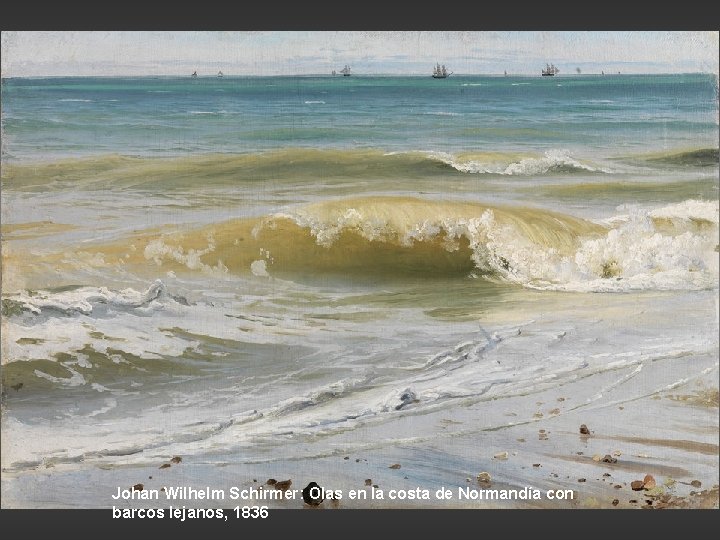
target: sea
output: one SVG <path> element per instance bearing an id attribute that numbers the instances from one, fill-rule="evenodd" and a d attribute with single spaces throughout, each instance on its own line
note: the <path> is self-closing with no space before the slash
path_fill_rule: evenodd
<path id="1" fill-rule="evenodd" d="M 502 451 L 506 429 L 544 417 L 594 411 L 704 384 L 718 377 L 718 78 L 712 74 L 634 75 L 559 75 L 554 77 L 453 75 L 448 78 L 379 76 L 2 78 L 2 498 L 20 506 L 109 506 L 109 495 L 84 496 L 68 478 L 158 467 L 177 455 L 222 485 L 235 466 L 279 467 L 297 480 L 316 460 L 333 459 L 324 484 L 362 452 L 414 461 L 397 471 L 398 481 L 428 487 L 458 468 L 458 487 L 493 460 L 494 450 L 482 445 L 486 433 Z M 638 411 L 621 425 L 660 436 L 670 428 L 655 415 Z M 447 450 L 455 439 L 469 441 L 460 453 Z"/>

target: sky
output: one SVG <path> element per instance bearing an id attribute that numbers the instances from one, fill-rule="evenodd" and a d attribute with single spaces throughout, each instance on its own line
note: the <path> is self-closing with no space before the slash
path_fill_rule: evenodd
<path id="1" fill-rule="evenodd" d="M 73 31 L 43 32 L 2 32 L 2 77 L 188 75 L 196 70 L 200 76 L 214 76 L 220 69 L 227 75 L 281 75 L 326 74 L 350 64 L 354 74 L 429 74 L 437 61 L 457 74 L 537 74 L 546 63 L 555 63 L 561 74 L 590 73 L 664 73 L 697 72 L 718 73 L 719 32 L 347 32 L 289 32 L 77 32 Z"/>

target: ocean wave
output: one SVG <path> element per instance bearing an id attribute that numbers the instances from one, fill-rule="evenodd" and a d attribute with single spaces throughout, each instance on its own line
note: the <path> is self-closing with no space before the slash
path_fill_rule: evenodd
<path id="1" fill-rule="evenodd" d="M 579 161 L 566 150 L 559 149 L 546 151 L 544 156 L 539 158 L 529 157 L 510 163 L 497 162 L 493 163 L 483 160 L 463 159 L 447 154 L 434 154 L 434 156 L 461 172 L 475 174 L 493 174 L 519 176 L 525 176 L 542 175 L 552 173 L 573 173 L 577 172 L 604 173 L 611 173 L 611 170 L 603 167 L 595 166 Z"/>
<path id="2" fill-rule="evenodd" d="M 445 111 L 432 111 L 428 112 L 422 113 L 426 115 L 441 116 L 451 116 L 453 117 L 458 116 L 462 116 L 461 113 Z"/>
<path id="3" fill-rule="evenodd" d="M 716 166 L 720 165 L 720 150 L 717 148 L 701 148 L 684 151 L 672 151 L 660 154 L 653 154 L 642 157 L 643 161 L 651 163 L 671 165 L 703 167 Z"/>
<path id="4" fill-rule="evenodd" d="M 379 150 L 325 150 L 294 148 L 253 154 L 210 154 L 172 158 L 143 158 L 114 155 L 31 164 L 9 164 L 2 168 L 4 186 L 13 189 L 61 189 L 65 187 L 90 189 L 127 188 L 139 188 L 188 189 L 198 185 L 207 186 L 235 185 L 239 182 L 286 179 L 294 181 L 333 178 L 404 179 L 473 174 L 528 176 L 551 174 L 566 174 L 611 173 L 609 169 L 580 159 L 561 149 L 547 151 L 540 157 L 530 154 L 486 152 L 468 152 L 455 154 L 429 151 L 384 152 Z M 196 111 L 195 114 L 219 114 L 223 112 Z"/>
<path id="5" fill-rule="evenodd" d="M 308 100 L 304 101 L 304 104 L 324 104 L 327 102 L 320 100 Z"/>
<path id="6" fill-rule="evenodd" d="M 698 289 L 718 287 L 718 203 L 692 200 L 653 209 L 637 209 L 596 223 L 547 210 L 395 197 L 372 197 L 315 203 L 256 219 L 241 219 L 212 225 L 193 232 L 156 234 L 132 240 L 141 247 L 133 251 L 122 243 L 84 252 L 86 265 L 97 259 L 108 265 L 116 258 L 125 266 L 153 264 L 156 270 L 177 272 L 198 271 L 219 277 L 235 273 L 264 278 L 332 273 L 350 276 L 480 277 L 536 289 L 588 292 L 619 292 L 631 290 Z"/>

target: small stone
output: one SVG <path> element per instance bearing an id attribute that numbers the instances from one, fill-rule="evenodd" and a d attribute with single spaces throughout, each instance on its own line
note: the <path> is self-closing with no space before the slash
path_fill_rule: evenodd
<path id="1" fill-rule="evenodd" d="M 154 477 L 150 476 L 149 475 L 148 479 L 152 479 Z"/>
<path id="2" fill-rule="evenodd" d="M 537 464 L 533 464 L 533 467 L 537 468 L 541 467 L 541 464 L 539 463 L 535 463 Z"/>
<path id="3" fill-rule="evenodd" d="M 358 458 L 354 461 L 357 463 L 360 463 L 361 460 Z"/>
<path id="4" fill-rule="evenodd" d="M 546 430 L 544 429 L 539 429 L 539 433 L 546 433 Z"/>
<path id="5" fill-rule="evenodd" d="M 507 460 L 509 455 L 507 451 L 503 451 L 505 452 L 501 452 L 494 454 L 494 458 L 500 460 Z"/>
<path id="6" fill-rule="evenodd" d="M 612 504 L 611 502 L 612 506 L 617 506 L 619 504 L 619 500 L 617 499 L 613 499 Z"/>
<path id="7" fill-rule="evenodd" d="M 375 489 L 379 489 L 379 488 L 378 484 L 373 484 L 372 488 L 373 487 Z"/>
<path id="8" fill-rule="evenodd" d="M 560 414 L 560 410 L 559 408 L 555 408 L 549 411 L 550 416 L 551 415 L 556 415 Z"/>
<path id="9" fill-rule="evenodd" d="M 690 484 L 692 486 L 698 488 L 700 488 L 702 485 L 701 481 L 697 480 L 692 480 Z"/>
<path id="10" fill-rule="evenodd" d="M 348 457 L 350 456 L 346 456 L 342 459 L 347 460 L 351 459 Z"/>
<path id="11" fill-rule="evenodd" d="M 576 454 L 582 456 L 580 455 L 584 455 L 584 452 L 580 451 L 576 452 Z"/>
<path id="12" fill-rule="evenodd" d="M 585 424 L 582 424 L 579 429 L 580 433 L 581 434 L 585 435 L 589 435 L 590 433 L 589 429 L 588 428 Z"/>
<path id="13" fill-rule="evenodd" d="M 159 467 L 159 469 L 163 469 L 171 467 L 171 464 L 167 463 L 163 464 Z"/>
<path id="14" fill-rule="evenodd" d="M 137 483 L 139 484 L 135 484 L 132 488 L 133 491 L 143 491 L 144 489 L 144 485 L 141 483 Z"/>
<path id="15" fill-rule="evenodd" d="M 622 455 L 622 452 L 618 450 L 617 450 L 613 452 L 612 455 L 618 457 Z"/>
<path id="16" fill-rule="evenodd" d="M 661 486 L 656 486 L 652 488 L 649 488 L 651 489 L 646 488 L 645 495 L 649 497 L 653 497 L 653 498 L 662 496 L 664 493 L 664 488 Z"/>
<path id="17" fill-rule="evenodd" d="M 580 478 L 579 477 L 578 482 L 582 483 L 586 482 L 586 479 L 584 478 Z"/>
<path id="18" fill-rule="evenodd" d="M 543 413 L 538 411 L 539 412 L 534 413 L 533 417 L 536 418 L 543 418 Z"/>
<path id="19" fill-rule="evenodd" d="M 273 485 L 277 484 L 277 480 L 273 478 L 271 478 L 266 481 L 266 485 Z"/>
<path id="20" fill-rule="evenodd" d="M 280 481 L 275 483 L 274 485 L 275 489 L 277 489 L 283 491 L 283 492 L 288 490 L 292 484 L 292 480 L 286 480 L 284 481 Z"/>
<path id="21" fill-rule="evenodd" d="M 611 477 L 611 474 L 606 472 L 606 473 L 603 474 L 603 477 Z"/>
<path id="22" fill-rule="evenodd" d="M 615 484 L 613 487 L 615 488 L 613 489 L 620 489 L 623 487 L 619 484 Z"/>
<path id="23" fill-rule="evenodd" d="M 490 483 L 491 481 L 491 475 L 487 472 L 482 472 L 477 475 L 477 479 L 479 482 L 486 483 Z"/>
<path id="24" fill-rule="evenodd" d="M 653 488 L 656 487 L 656 482 L 653 476 L 649 474 L 648 474 L 643 478 L 644 487 L 645 491 Z"/>
<path id="25" fill-rule="evenodd" d="M 597 454 L 595 454 L 594 456 L 593 454 L 592 460 L 596 462 L 600 462 L 603 458 L 601 455 Z"/>
<path id="26" fill-rule="evenodd" d="M 634 499 L 630 500 L 629 499 L 629 503 L 633 504 L 637 504 L 638 501 Z"/>
<path id="27" fill-rule="evenodd" d="M 179 456 L 175 456 L 169 461 L 174 464 L 179 464 L 181 461 L 182 463 L 182 457 Z"/>
<path id="28" fill-rule="evenodd" d="M 565 401 L 565 398 L 564 397 L 561 397 L 557 398 L 558 403 L 559 402 L 561 402 Z"/>
<path id="29" fill-rule="evenodd" d="M 602 462 L 609 463 L 617 463 L 617 459 L 608 454 L 602 458 Z"/>
<path id="30" fill-rule="evenodd" d="M 618 409 L 620 410 L 624 410 L 624 407 L 623 406 L 619 406 Z"/>
<path id="31" fill-rule="evenodd" d="M 640 491 L 644 489 L 644 482 L 641 480 L 631 481 L 631 489 L 635 491 Z"/>
<path id="32" fill-rule="evenodd" d="M 391 469 L 400 469 L 401 467 L 401 465 L 396 463 L 388 467 Z"/>
<path id="33" fill-rule="evenodd" d="M 370 479 L 365 479 L 365 485 L 367 486 L 371 486 L 372 484 L 372 480 Z"/>
<path id="34" fill-rule="evenodd" d="M 668 476 L 664 482 L 664 485 L 667 487 L 671 487 L 675 485 L 676 483 L 676 482 L 673 478 L 669 477 Z"/>
<path id="35" fill-rule="evenodd" d="M 518 438 L 517 441 L 523 443 L 527 441 L 523 438 Z"/>

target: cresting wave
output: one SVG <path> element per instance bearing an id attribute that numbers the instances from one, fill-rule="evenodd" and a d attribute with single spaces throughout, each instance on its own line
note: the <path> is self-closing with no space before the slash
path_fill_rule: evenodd
<path id="1" fill-rule="evenodd" d="M 718 287 L 718 203 L 694 200 L 654 209 L 637 210 L 597 223 L 545 210 L 517 207 L 493 207 L 482 204 L 397 197 L 370 197 L 320 202 L 257 219 L 234 220 L 182 233 L 170 232 L 134 237 L 131 241 L 96 247 L 94 256 L 85 258 L 105 265 L 144 265 L 149 272 L 201 272 L 217 277 L 229 273 L 291 278 L 327 273 L 354 279 L 366 276 L 396 276 L 482 278 L 517 284 L 528 288 L 585 292 L 616 292 L 632 290 L 699 289 Z"/>
<path id="2" fill-rule="evenodd" d="M 464 152 L 455 154 L 419 151 L 385 152 L 378 150 L 325 150 L 294 148 L 253 154 L 210 154 L 170 158 L 147 158 L 112 155 L 59 161 L 50 163 L 8 164 L 2 169 L 3 186 L 15 189 L 78 189 L 145 188 L 186 189 L 198 186 L 231 186 L 239 183 L 267 180 L 320 180 L 350 178 L 387 179 L 400 178 L 421 178 L 448 175 L 477 174 L 523 176 L 551 174 L 594 173 L 611 173 L 610 169 L 586 162 L 564 150 L 549 150 L 542 155 L 495 152 Z"/>

